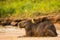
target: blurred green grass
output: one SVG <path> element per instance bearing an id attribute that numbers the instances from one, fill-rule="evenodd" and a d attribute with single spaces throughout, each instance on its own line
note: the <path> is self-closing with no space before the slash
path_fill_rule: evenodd
<path id="1" fill-rule="evenodd" d="M 42 15 L 46 15 L 53 14 L 52 12 L 55 12 L 60 10 L 60 0 L 0 0 L 0 17 L 11 17 L 9 16 L 16 17 L 24 17 L 22 18 L 27 17 L 33 17 L 37 15 L 37 16 L 40 15 L 38 16 Z M 56 14 L 58 14 L 57 12 Z"/>

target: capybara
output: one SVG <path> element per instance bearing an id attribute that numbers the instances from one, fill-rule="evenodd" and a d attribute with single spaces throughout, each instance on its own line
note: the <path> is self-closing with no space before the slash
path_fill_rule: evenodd
<path id="1" fill-rule="evenodd" d="M 26 32 L 26 36 L 31 37 L 56 37 L 57 35 L 56 29 L 54 25 L 54 24 L 45 17 L 44 19 L 43 17 L 41 22 L 37 24 L 38 23 L 32 23 L 32 21 L 30 20 L 23 21 L 18 24 L 20 28 L 25 28 Z"/>

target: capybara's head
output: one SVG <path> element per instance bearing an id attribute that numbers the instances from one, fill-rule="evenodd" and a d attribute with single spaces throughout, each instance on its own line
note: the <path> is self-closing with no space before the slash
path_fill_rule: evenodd
<path id="1" fill-rule="evenodd" d="M 23 21 L 22 21 L 18 24 L 20 28 L 22 28 L 29 27 L 31 24 L 32 23 L 31 20 L 25 20 Z"/>

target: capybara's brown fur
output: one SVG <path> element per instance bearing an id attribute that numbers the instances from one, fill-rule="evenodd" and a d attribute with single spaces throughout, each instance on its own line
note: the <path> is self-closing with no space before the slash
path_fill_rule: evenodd
<path id="1" fill-rule="evenodd" d="M 56 37 L 57 35 L 56 29 L 53 23 L 50 21 L 45 17 L 44 19 L 43 17 L 41 22 L 37 24 L 38 23 L 32 23 L 32 21 L 30 20 L 23 21 L 18 24 L 20 27 L 21 28 L 25 28 L 26 32 L 26 36 L 33 37 L 48 37 L 46 36 L 51 37 Z"/>
<path id="2" fill-rule="evenodd" d="M 53 22 L 50 21 L 47 17 L 43 17 L 42 19 L 38 19 L 39 22 L 37 23 L 38 24 L 38 27 L 40 27 L 40 28 L 38 28 L 38 33 L 40 31 L 41 32 L 41 35 L 40 36 L 44 36 L 45 35 L 45 36 L 57 36 L 56 28 L 55 27 L 53 23 Z M 37 21 L 35 20 L 35 21 Z M 43 30 L 45 30 L 43 31 Z M 39 29 L 40 29 L 40 30 Z M 42 31 L 41 31 L 42 30 Z M 48 30 L 49 30 L 49 31 Z M 37 32 L 36 32 L 37 33 Z M 40 34 L 40 33 L 39 34 Z M 44 34 L 45 33 L 45 34 Z"/>

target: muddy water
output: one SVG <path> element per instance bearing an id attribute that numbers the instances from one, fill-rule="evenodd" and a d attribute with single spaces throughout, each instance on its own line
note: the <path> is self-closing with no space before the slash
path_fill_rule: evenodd
<path id="1" fill-rule="evenodd" d="M 21 36 L 25 35 L 25 29 L 22 29 L 10 26 L 3 26 L 5 27 L 0 26 L 0 40 L 17 40 L 19 39 L 16 37 Z"/>
<path id="2" fill-rule="evenodd" d="M 0 36 L 21 36 L 25 35 L 25 29 L 21 29 L 16 27 L 9 26 L 5 26 L 5 28 L 0 28 Z"/>

